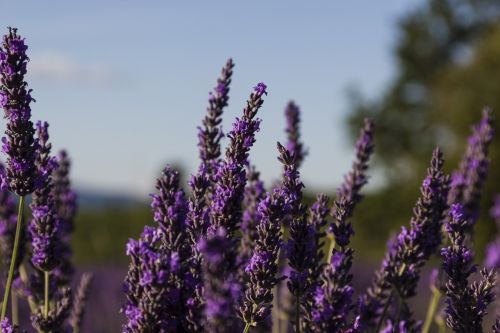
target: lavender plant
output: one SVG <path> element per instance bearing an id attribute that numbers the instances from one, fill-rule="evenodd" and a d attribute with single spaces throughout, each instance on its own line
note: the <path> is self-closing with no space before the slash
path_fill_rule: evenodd
<path id="1" fill-rule="evenodd" d="M 7 165 L 6 180 L 2 180 L 2 184 L 8 184 L 8 189 L 19 196 L 19 207 L 9 271 L 5 289 L 0 317 L 1 321 L 5 319 L 11 286 L 13 281 L 22 231 L 22 219 L 25 197 L 34 191 L 38 175 L 35 164 L 37 144 L 34 138 L 34 129 L 31 120 L 31 112 L 30 103 L 35 100 L 31 97 L 31 91 L 24 79 L 27 69 L 28 58 L 26 54 L 27 46 L 23 38 L 18 35 L 16 28 L 9 28 L 8 34 L 4 35 L 0 51 L 0 80 L 1 84 L 0 93 L 0 103 L 5 112 L 5 117 L 8 121 L 7 125 L 6 136 L 2 138 L 2 150 L 7 156 Z"/>
<path id="2" fill-rule="evenodd" d="M 414 296 L 418 281 L 420 277 L 420 270 L 431 255 L 435 253 L 441 242 L 441 236 L 440 232 L 444 213 L 447 207 L 446 200 L 448 189 L 448 179 L 442 172 L 443 161 L 441 151 L 437 148 L 433 153 L 430 165 L 427 171 L 427 175 L 421 187 L 421 196 L 418 200 L 414 209 L 414 216 L 410 222 L 410 229 L 403 227 L 396 239 L 388 249 L 380 269 L 376 272 L 376 276 L 372 285 L 361 298 L 358 307 L 358 314 L 360 318 L 360 324 L 363 330 L 375 327 L 375 331 L 379 331 L 391 304 L 395 297 L 399 298 L 401 303 L 395 313 L 390 316 L 390 325 L 401 325 L 411 332 L 418 331 L 419 325 L 411 320 L 411 314 L 400 310 L 408 298 Z"/>
<path id="3" fill-rule="evenodd" d="M 466 231 L 474 223 L 474 219 L 465 213 L 462 204 L 452 204 L 450 211 L 451 218 L 446 225 L 446 230 L 450 238 L 451 244 L 440 251 L 443 258 L 443 268 L 448 277 L 446 284 L 446 320 L 447 326 L 457 333 L 478 333 L 483 332 L 482 325 L 482 320 L 486 312 L 487 305 L 492 302 L 494 298 L 493 289 L 495 285 L 495 274 L 493 270 L 489 271 L 485 269 L 480 271 L 481 277 L 480 281 L 469 284 L 468 280 L 472 273 L 476 271 L 477 267 L 473 263 L 473 251 L 466 246 Z"/>
<path id="4" fill-rule="evenodd" d="M 351 284 L 352 276 L 350 272 L 353 256 L 353 249 L 349 247 L 350 239 L 354 232 L 352 225 L 348 220 L 352 215 L 355 206 L 361 199 L 360 189 L 367 183 L 366 171 L 368 167 L 368 162 L 374 148 L 373 139 L 373 125 L 371 121 L 366 119 L 358 140 L 356 144 L 356 157 L 351 170 L 345 178 L 344 182 L 337 191 L 337 197 L 333 205 L 332 214 L 334 219 L 329 228 L 329 233 L 332 238 L 328 255 L 328 261 L 315 281 L 320 281 L 316 287 L 308 305 L 309 315 L 308 325 L 310 330 L 314 332 L 334 331 L 341 332 L 349 330 L 349 313 L 352 307 L 352 300 L 353 288 Z M 357 330 L 359 325 L 359 318 L 352 325 L 352 330 Z M 321 261 L 322 254 L 316 255 L 317 261 Z"/>
<path id="5" fill-rule="evenodd" d="M 126 300 L 122 308 L 126 320 L 122 327 L 123 333 L 186 332 L 243 333 L 280 330 L 281 318 L 271 320 L 271 313 L 279 305 L 278 298 L 290 298 L 295 309 L 289 313 L 295 332 L 384 333 L 428 332 L 443 288 L 446 299 L 446 325 L 456 333 L 481 332 L 488 305 L 494 300 L 496 271 L 499 261 L 498 238 L 488 247 L 486 264 L 491 270 L 481 269 L 478 281 L 470 282 L 477 269 L 473 262 L 472 241 L 473 227 L 479 217 L 479 205 L 489 165 L 488 151 L 493 135 L 491 110 L 485 109 L 480 123 L 475 126 L 459 169 L 453 173 L 451 183 L 443 171 L 443 158 L 440 149 L 435 149 L 408 227 L 403 227 L 391 243 L 372 284 L 355 305 L 352 267 L 355 253 L 350 243 L 355 230 L 351 221 L 354 209 L 362 198 L 361 191 L 367 182 L 368 163 L 374 149 L 373 123 L 366 119 L 356 146 L 355 162 L 338 189 L 332 207 L 328 196 L 320 193 L 310 207 L 304 201 L 299 169 L 308 153 L 300 139 L 300 109 L 291 101 L 285 109 L 287 142 L 285 146 L 278 143 L 278 159 L 282 165 L 282 179 L 267 192 L 255 166 L 249 162 L 249 154 L 261 125 L 257 115 L 267 91 L 266 84 L 260 83 L 255 86 L 240 117 L 233 123 L 224 157 L 221 152 L 223 110 L 228 104 L 234 62 L 229 58 L 210 97 L 207 112 L 198 133 L 200 165 L 188 183 L 191 193 L 185 194 L 177 171 L 166 166 L 156 183 L 156 193 L 151 195 L 154 225 L 145 227 L 137 239 L 130 239 L 125 249 L 130 262 L 123 286 Z M 6 136 L 1 140 L 8 163 L 0 165 L 0 243 L 8 270 L 0 324 L 1 333 L 19 332 L 18 298 L 25 297 L 30 307 L 32 328 L 41 333 L 79 332 L 92 279 L 91 275 L 83 273 L 75 296 L 70 289 L 75 271 L 72 261 L 71 241 L 76 211 L 76 196 L 69 179 L 70 161 L 65 150 L 52 157 L 47 122 L 32 123 L 30 104 L 33 100 L 24 78 L 28 61 L 26 44 L 15 29 L 9 29 L 0 48 L 0 101 L 7 119 Z M 440 247 L 446 282 L 440 287 L 433 272 L 433 297 L 424 326 L 414 316 L 409 300 L 415 295 L 423 266 Z M 28 229 L 23 225 L 24 201 L 31 194 L 31 215 Z M 500 215 L 500 198 L 491 211 L 496 220 Z M 7 319 L 7 309 L 12 288 L 12 317 Z M 443 245 L 442 231 L 448 233 L 449 241 Z M 498 333 L 500 325 L 498 320 L 491 329 Z M 277 288 L 285 280 L 288 291 Z M 19 207 L 15 203 L 15 196 L 19 196 Z M 31 266 L 25 264 L 28 256 Z"/>

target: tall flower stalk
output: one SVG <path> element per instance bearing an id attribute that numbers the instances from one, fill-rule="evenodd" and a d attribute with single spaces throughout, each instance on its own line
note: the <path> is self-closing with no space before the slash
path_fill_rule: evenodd
<path id="1" fill-rule="evenodd" d="M 356 144 L 356 157 L 351 170 L 346 176 L 344 181 L 338 190 L 332 210 L 333 221 L 328 229 L 332 239 L 327 262 L 319 277 L 320 279 L 309 301 L 309 312 L 308 325 L 310 330 L 314 332 L 323 332 L 328 331 L 343 332 L 348 329 L 349 323 L 347 319 L 352 306 L 352 297 L 354 289 L 351 284 L 352 276 L 350 272 L 352 264 L 354 250 L 349 246 L 351 237 L 354 233 L 352 225 L 349 221 L 353 213 L 355 205 L 362 199 L 360 191 L 367 182 L 367 176 L 368 162 L 374 150 L 373 137 L 373 123 L 366 118 L 358 140 Z"/>
<path id="2" fill-rule="evenodd" d="M 472 133 L 469 137 L 467 146 L 465 152 L 458 169 L 452 173 L 451 180 L 450 189 L 448 197 L 448 204 L 459 203 L 464 207 L 464 213 L 473 220 L 477 220 L 479 213 L 479 207 L 481 195 L 481 191 L 487 175 L 489 166 L 489 158 L 488 156 L 489 146 L 493 138 L 494 131 L 493 126 L 493 118 L 491 109 L 485 108 L 482 113 L 482 117 L 479 123 L 472 127 Z M 472 231 L 468 229 L 468 234 Z"/>
<path id="3" fill-rule="evenodd" d="M 305 157 L 307 156 L 308 152 L 305 148 L 303 143 L 300 140 L 301 133 L 300 132 L 300 108 L 291 100 L 287 105 L 285 109 L 285 113 L 286 123 L 285 131 L 287 135 L 287 142 L 285 146 L 288 150 L 294 154 L 296 160 L 297 168 L 300 168 Z"/>
<path id="4" fill-rule="evenodd" d="M 55 201 L 52 190 L 53 190 L 52 173 L 57 167 L 56 159 L 51 156 L 51 145 L 49 142 L 48 123 L 44 122 L 37 122 L 36 127 L 39 146 L 36 162 L 36 166 L 39 174 L 39 183 L 32 196 L 32 201 L 30 205 L 32 212 L 32 219 L 29 226 L 29 230 L 31 238 L 32 250 L 31 262 L 36 269 L 43 273 L 44 284 L 43 309 L 43 314 L 44 320 L 48 320 L 50 303 L 49 286 L 50 273 L 60 264 L 60 256 L 58 252 L 61 247 L 59 231 L 60 222 L 56 210 Z"/>
<path id="5" fill-rule="evenodd" d="M 5 288 L 0 319 L 2 321 L 5 317 L 17 259 L 21 236 L 23 211 L 26 196 L 34 191 L 37 175 L 35 163 L 37 144 L 34 138 L 34 129 L 31 120 L 31 113 L 30 104 L 33 100 L 31 93 L 23 77 L 26 73 L 28 58 L 26 54 L 27 46 L 23 38 L 18 35 L 16 28 L 9 28 L 9 32 L 4 35 L 0 49 L 0 104 L 3 108 L 8 121 L 7 125 L 6 136 L 2 138 L 2 150 L 7 156 L 7 164 L 6 181 L 10 190 L 19 196 L 19 206 L 13 247 L 8 276 Z"/>
<path id="6" fill-rule="evenodd" d="M 198 145 L 201 162 L 197 172 L 188 183 L 192 193 L 189 199 L 187 218 L 187 231 L 191 245 L 192 262 L 190 270 L 194 285 L 187 300 L 187 329 L 191 332 L 203 332 L 203 315 L 204 301 L 202 295 L 203 283 L 201 269 L 201 263 L 202 257 L 198 249 L 197 244 L 201 237 L 205 237 L 209 222 L 209 208 L 214 187 L 214 175 L 220 160 L 221 151 L 220 140 L 224 137 L 221 126 L 223 109 L 228 105 L 229 91 L 234 64 L 232 59 L 228 59 L 217 81 L 217 85 L 209 95 L 209 104 L 206 111 L 206 115 L 202 122 L 202 126 L 198 128 Z"/>
<path id="7" fill-rule="evenodd" d="M 477 282 L 469 284 L 468 280 L 471 274 L 475 272 L 478 268 L 473 263 L 473 251 L 466 246 L 466 232 L 475 221 L 466 214 L 461 204 L 453 204 L 450 210 L 450 219 L 446 225 L 446 230 L 449 236 L 451 244 L 440 251 L 443 258 L 443 268 L 448 277 L 446 284 L 446 322 L 447 326 L 457 333 L 482 333 L 482 319 L 486 313 L 487 307 L 494 299 L 495 275 L 494 270 L 489 271 L 485 269 L 481 270 L 481 279 Z"/>
<path id="8" fill-rule="evenodd" d="M 289 194 L 296 190 L 294 182 L 284 181 L 282 185 L 274 189 L 272 193 L 266 193 L 264 198 L 258 203 L 258 217 L 254 250 L 252 255 L 245 268 L 247 281 L 243 303 L 239 310 L 246 326 L 244 332 L 248 331 L 251 326 L 255 326 L 267 318 L 271 313 L 272 303 L 274 298 L 273 293 L 273 289 L 281 279 L 278 275 L 279 267 L 279 252 L 282 245 L 282 234 L 281 230 L 282 220 L 287 216 L 287 208 L 286 204 L 290 199 Z M 288 179 L 286 174 L 289 169 L 286 166 L 290 159 L 290 154 L 284 147 L 278 144 L 278 148 L 280 155 L 277 159 L 285 165 L 283 179 Z"/>
<path id="9" fill-rule="evenodd" d="M 315 233 L 314 227 L 308 223 L 307 216 L 307 208 L 302 202 L 302 189 L 304 186 L 300 179 L 295 157 L 293 152 L 289 151 L 278 143 L 278 148 L 280 152 L 279 160 L 284 165 L 283 178 L 283 187 L 287 191 L 283 194 L 288 217 L 290 220 L 289 239 L 286 245 L 286 254 L 291 271 L 287 282 L 287 286 L 290 292 L 295 298 L 295 328 L 296 332 L 301 332 L 301 318 L 303 298 L 309 291 L 311 286 L 310 276 L 315 264 L 316 248 L 314 247 Z"/>
<path id="10" fill-rule="evenodd" d="M 446 200 L 448 189 L 448 178 L 442 172 L 443 161 L 441 151 L 437 148 L 433 153 L 429 168 L 420 190 L 422 195 L 417 201 L 414 210 L 414 215 L 410 222 L 410 228 L 403 227 L 395 240 L 390 246 L 386 254 L 381 267 L 377 272 L 373 284 L 361 298 L 358 307 L 358 312 L 362 329 L 375 328 L 376 333 L 380 329 L 391 304 L 397 298 L 401 301 L 395 314 L 390 317 L 389 325 L 402 325 L 412 332 L 418 329 L 418 324 L 410 320 L 411 313 L 405 312 L 407 299 L 415 295 L 417 284 L 419 280 L 421 268 L 432 254 L 436 252 L 441 242 L 441 229 L 445 210 L 447 209 Z"/>

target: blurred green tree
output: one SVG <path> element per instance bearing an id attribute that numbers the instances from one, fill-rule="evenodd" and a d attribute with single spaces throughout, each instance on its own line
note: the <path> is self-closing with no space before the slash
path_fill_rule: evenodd
<path id="1" fill-rule="evenodd" d="M 447 170 L 455 169 L 464 149 L 471 125 L 480 119 L 481 109 L 486 105 L 491 106 L 497 115 L 496 128 L 500 128 L 500 83 L 497 79 L 500 74 L 500 2 L 491 0 L 430 0 L 403 16 L 399 23 L 399 36 L 394 52 L 397 68 L 395 76 L 381 96 L 369 101 L 357 92 L 351 96 L 352 109 L 348 120 L 353 138 L 356 136 L 362 118 L 368 116 L 375 120 L 376 128 L 376 164 L 385 172 L 385 186 L 367 198 L 365 205 L 371 208 L 369 213 L 360 206 L 357 218 L 362 225 L 360 239 L 366 231 L 375 242 L 380 242 L 387 237 L 387 230 L 408 221 L 411 213 L 408 209 L 417 198 L 419 182 L 425 171 L 433 148 L 438 144 L 444 149 Z M 491 148 L 491 164 L 489 177 L 483 198 L 483 216 L 486 220 L 486 207 L 491 204 L 493 194 L 500 191 L 500 139 L 497 134 Z M 493 230 L 493 223 L 479 223 L 478 248 L 480 253 L 488 234 L 485 229 Z M 391 206 L 388 202 L 399 203 Z M 386 231 L 382 236 L 380 230 Z"/>

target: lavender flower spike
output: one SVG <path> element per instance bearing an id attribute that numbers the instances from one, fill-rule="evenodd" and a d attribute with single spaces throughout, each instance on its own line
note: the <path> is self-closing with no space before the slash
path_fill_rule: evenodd
<path id="1" fill-rule="evenodd" d="M 253 254 L 245 268 L 247 282 L 243 304 L 240 308 L 241 315 L 247 326 L 254 326 L 268 317 L 271 312 L 273 297 L 273 288 L 279 282 L 280 278 L 276 276 L 278 273 L 278 257 L 279 251 L 282 245 L 282 239 L 281 224 L 286 215 L 287 211 L 285 204 L 288 194 L 296 190 L 294 182 L 285 182 L 279 187 L 274 189 L 272 194 L 267 193 L 264 199 L 259 202 L 258 209 L 258 218 L 257 233 L 255 241 Z M 278 144 L 280 155 L 279 160 L 284 163 L 289 160 L 289 152 L 284 148 Z M 285 163 L 285 174 L 289 170 Z M 288 180 L 286 174 L 283 179 Z M 292 189 L 287 186 L 293 185 Z"/>
<path id="2" fill-rule="evenodd" d="M 29 226 L 33 249 L 31 261 L 34 266 L 41 271 L 48 272 L 54 269 L 59 263 L 59 254 L 55 252 L 60 248 L 58 242 L 60 241 L 59 236 L 59 221 L 56 212 L 55 202 L 52 190 L 53 186 L 52 177 L 52 172 L 57 166 L 56 160 L 50 156 L 51 145 L 48 141 L 49 137 L 48 132 L 48 123 L 44 122 L 36 122 L 39 145 L 38 156 L 36 161 L 39 177 L 39 185 L 33 194 L 32 201 L 30 205 L 33 217 Z"/>
<path id="3" fill-rule="evenodd" d="M 57 160 L 58 166 L 53 173 L 53 193 L 57 215 L 60 220 L 60 248 L 59 252 L 60 256 L 60 264 L 55 270 L 53 274 L 56 279 L 59 286 L 69 286 L 74 273 L 74 268 L 71 259 L 72 255 L 71 244 L 71 237 L 74 227 L 74 220 L 77 210 L 77 197 L 76 193 L 71 187 L 71 183 L 69 178 L 69 174 L 71 163 L 65 150 L 63 150 L 58 153 Z"/>
<path id="4" fill-rule="evenodd" d="M 296 159 L 297 166 L 299 169 L 305 157 L 308 153 L 304 147 L 302 142 L 300 142 L 300 110 L 298 106 L 291 100 L 285 108 L 286 126 L 285 131 L 287 135 L 288 142 L 287 140 L 286 148 L 293 153 Z"/>
<path id="5" fill-rule="evenodd" d="M 204 280 L 204 297 L 206 301 L 205 313 L 208 326 L 208 331 L 212 333 L 222 333 L 237 332 L 239 329 L 235 320 L 234 313 L 240 291 L 240 286 L 235 279 L 233 275 L 229 275 L 224 279 L 220 279 L 227 272 L 229 263 L 227 249 L 231 244 L 230 238 L 228 239 L 224 229 L 221 228 L 214 233 L 209 232 L 206 239 L 201 239 L 198 245 L 198 249 L 203 254 L 202 269 Z"/>
<path id="6" fill-rule="evenodd" d="M 337 191 L 337 195 L 332 210 L 333 221 L 330 226 L 329 232 L 333 239 L 331 245 L 336 244 L 338 248 L 331 246 L 329 254 L 330 259 L 321 273 L 321 279 L 311 296 L 308 303 L 309 311 L 308 325 L 310 330 L 314 332 L 324 332 L 328 331 L 342 332 L 348 330 L 349 321 L 347 320 L 352 304 L 352 295 L 354 290 L 351 284 L 352 276 L 350 272 L 353 258 L 353 249 L 349 247 L 350 239 L 354 232 L 351 224 L 348 220 L 352 216 L 355 205 L 361 200 L 360 190 L 367 182 L 366 172 L 369 159 L 374 150 L 373 137 L 373 123 L 366 118 L 356 145 L 356 157 L 351 170 L 345 178 L 344 182 Z M 351 323 L 354 331 L 354 325 L 359 326 L 359 318 L 357 323 Z"/>
<path id="7" fill-rule="evenodd" d="M 125 307 L 121 310 L 126 314 L 127 320 L 122 329 L 122 333 L 167 332 L 176 332 L 180 330 L 180 324 L 177 314 L 180 302 L 180 286 L 182 281 L 179 258 L 178 254 L 162 247 L 162 231 L 158 228 L 146 226 L 139 240 L 131 239 L 127 245 L 127 255 L 132 258 L 124 285 L 127 301 Z"/>
<path id="8" fill-rule="evenodd" d="M 92 273 L 84 273 L 81 277 L 79 285 L 77 289 L 76 297 L 73 304 L 69 321 L 74 333 L 78 333 L 80 331 L 81 325 L 84 315 L 86 309 L 87 301 L 90 291 L 92 283 L 93 277 Z"/>
<path id="9" fill-rule="evenodd" d="M 490 108 L 485 108 L 482 114 L 482 118 L 480 122 L 472 128 L 472 134 L 468 139 L 468 144 L 464 155 L 458 170 L 452 173 L 451 185 L 448 197 L 448 204 L 459 203 L 463 205 L 465 214 L 470 218 L 477 219 L 479 215 L 479 206 L 481 194 L 481 190 L 487 176 L 489 164 L 488 151 L 489 146 L 493 138 L 494 133 L 492 112 Z M 468 230 L 469 233 L 473 230 Z"/>
<path id="10" fill-rule="evenodd" d="M 215 177 L 216 183 L 215 191 L 212 199 L 213 203 L 210 214 L 211 230 L 214 232 L 221 228 L 225 229 L 226 235 L 230 240 L 234 237 L 234 233 L 239 230 L 242 213 L 241 206 L 243 200 L 244 190 L 246 183 L 246 176 L 245 167 L 248 162 L 248 154 L 250 149 L 255 141 L 255 134 L 259 129 L 260 119 L 255 118 L 258 111 L 263 104 L 263 95 L 267 94 L 265 84 L 259 83 L 254 89 L 243 111 L 243 116 L 233 124 L 233 129 L 229 132 L 230 144 L 226 151 L 226 159 L 220 163 Z M 237 242 L 233 243 L 228 250 L 230 254 L 229 260 L 232 262 L 231 266 L 235 266 Z"/>
<path id="11" fill-rule="evenodd" d="M 245 208 L 242 216 L 241 231 L 242 237 L 238 254 L 237 263 L 239 270 L 238 275 L 240 279 L 246 275 L 244 270 L 247 262 L 252 255 L 255 248 L 255 243 L 258 237 L 258 227 L 261 220 L 261 215 L 259 209 L 259 203 L 266 198 L 267 194 L 264 187 L 264 183 L 260 179 L 260 174 L 253 165 L 247 167 L 247 186 L 245 186 L 243 203 Z"/>
<path id="12" fill-rule="evenodd" d="M 224 108 L 228 105 L 229 95 L 229 88 L 233 72 L 234 64 L 232 59 L 228 59 L 226 64 L 221 72 L 221 76 L 217 81 L 217 85 L 214 90 L 215 91 L 209 93 L 209 105 L 207 108 L 207 114 L 203 121 L 203 127 L 199 127 L 198 140 L 199 140 L 198 145 L 200 149 L 200 158 L 202 162 L 209 170 L 207 170 L 208 174 L 213 175 L 215 171 L 213 162 L 219 158 L 221 153 L 220 148 L 220 141 L 223 136 L 222 129 L 220 126 L 222 120 L 221 118 Z"/>
<path id="13" fill-rule="evenodd" d="M 442 172 L 443 161 L 441 152 L 438 147 L 433 153 L 430 165 L 427 171 L 427 175 L 421 187 L 421 196 L 417 201 L 414 210 L 414 215 L 411 220 L 409 229 L 403 227 L 395 241 L 390 247 L 372 285 L 368 290 L 366 294 L 361 297 L 358 309 L 361 325 L 364 329 L 375 327 L 378 319 L 378 326 L 382 323 L 384 315 L 395 295 L 399 297 L 403 303 L 409 298 L 415 295 L 416 289 L 420 276 L 420 269 L 432 254 L 436 252 L 441 242 L 441 228 L 447 206 L 446 201 L 448 190 L 448 178 Z M 411 313 L 407 312 L 408 320 L 409 322 Z M 399 322 L 398 318 L 394 319 Z"/>
<path id="14" fill-rule="evenodd" d="M 280 153 L 279 161 L 284 165 L 282 190 L 287 216 L 290 220 L 290 238 L 286 245 L 286 253 L 291 271 L 287 285 L 288 289 L 295 298 L 296 312 L 295 330 L 300 333 L 302 325 L 300 321 L 301 315 L 301 308 L 304 303 L 304 296 L 309 292 L 311 285 L 311 281 L 310 277 L 314 269 L 316 252 L 315 243 L 315 227 L 307 222 L 307 207 L 301 203 L 302 199 L 302 189 L 304 186 L 300 179 L 295 157 L 292 152 L 288 151 L 285 147 L 278 143 L 278 149 Z"/>
<path id="15" fill-rule="evenodd" d="M 34 136 L 35 131 L 31 119 L 30 103 L 35 100 L 31 97 L 31 91 L 24 80 L 28 59 L 26 54 L 27 46 L 23 38 L 18 35 L 16 28 L 9 28 L 9 33 L 3 37 L 3 41 L 0 51 L 0 73 L 1 77 L 0 98 L 0 104 L 3 108 L 8 121 L 7 125 L 6 136 L 2 138 L 2 151 L 7 154 L 7 179 L 10 190 L 20 196 L 26 196 L 34 191 L 37 176 L 35 163 L 37 146 Z"/>
<path id="16" fill-rule="evenodd" d="M 443 258 L 443 268 L 448 277 L 446 284 L 446 320 L 447 326 L 457 333 L 482 333 L 482 320 L 486 312 L 487 306 L 494 300 L 495 274 L 494 270 L 488 271 L 485 269 L 481 271 L 482 279 L 469 285 L 468 280 L 471 274 L 475 272 L 477 268 L 473 263 L 473 252 L 465 245 L 466 231 L 474 223 L 473 219 L 467 217 L 461 204 L 453 204 L 450 210 L 450 219 L 446 226 L 446 230 L 450 238 L 451 244 L 440 251 Z"/>

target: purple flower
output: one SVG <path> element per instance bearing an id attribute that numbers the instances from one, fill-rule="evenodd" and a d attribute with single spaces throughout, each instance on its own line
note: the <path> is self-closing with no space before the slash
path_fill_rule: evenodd
<path id="1" fill-rule="evenodd" d="M 220 78 L 218 78 L 216 86 L 209 96 L 209 104 L 207 108 L 207 113 L 203 121 L 203 126 L 198 128 L 198 146 L 200 150 L 201 168 L 205 168 L 204 172 L 211 178 L 215 174 L 217 165 L 221 152 L 220 145 L 220 141 L 223 137 L 222 127 L 221 126 L 223 109 L 228 105 L 229 95 L 229 88 L 233 72 L 234 64 L 232 59 L 228 59 L 224 68 L 222 69 Z"/>
<path id="2" fill-rule="evenodd" d="M 123 332 L 130 333 L 179 331 L 180 327 L 180 320 L 183 316 L 183 309 L 181 305 L 181 289 L 183 278 L 178 261 L 178 254 L 163 246 L 164 235 L 161 229 L 146 226 L 139 240 L 131 240 L 127 245 L 127 254 L 130 258 L 131 262 L 124 285 L 124 290 L 127 297 L 127 302 L 122 311 L 128 319 L 123 327 Z"/>
<path id="3" fill-rule="evenodd" d="M 253 326 L 262 321 L 271 313 L 271 304 L 273 300 L 273 289 L 281 279 L 277 276 L 279 267 L 278 262 L 278 258 L 279 251 L 282 245 L 282 234 L 281 229 L 282 221 L 285 217 L 287 213 L 285 206 L 286 197 L 282 193 L 288 193 L 295 190 L 288 187 L 293 182 L 285 177 L 281 187 L 275 188 L 272 194 L 267 194 L 260 202 L 258 206 L 258 222 L 256 230 L 256 236 L 253 254 L 245 269 L 246 287 L 243 303 L 240 307 L 240 313 L 246 324 Z M 289 152 L 285 148 L 278 144 L 280 155 L 279 160 L 285 164 L 284 173 L 292 165 L 288 165 L 290 158 Z M 291 275 L 295 277 L 298 272 L 292 271 Z"/>
<path id="4" fill-rule="evenodd" d="M 242 238 L 240 244 L 237 260 L 237 264 L 240 268 L 238 273 L 240 277 L 245 275 L 241 268 L 245 266 L 246 262 L 250 259 L 255 248 L 255 243 L 258 237 L 258 227 L 261 219 L 261 215 L 258 208 L 259 206 L 259 202 L 266 197 L 266 192 L 264 187 L 264 183 L 259 179 L 260 175 L 254 166 L 247 166 L 247 185 L 244 191 L 244 197 L 243 201 L 244 209 L 242 218 L 241 229 Z"/>
<path id="5" fill-rule="evenodd" d="M 453 172 L 451 185 L 448 197 L 448 204 L 459 203 L 464 207 L 464 213 L 469 218 L 476 220 L 479 214 L 479 206 L 481 194 L 481 190 L 485 181 L 488 171 L 489 164 L 488 149 L 493 137 L 494 130 L 492 113 L 490 109 L 484 108 L 481 121 L 472 128 L 472 133 L 468 140 L 468 144 L 458 170 Z M 472 230 L 470 228 L 467 231 L 469 234 Z"/>
<path id="6" fill-rule="evenodd" d="M 30 205 L 33 215 L 29 228 L 33 248 L 31 262 L 38 270 L 47 272 L 51 271 L 59 265 L 60 261 L 60 238 L 59 231 L 60 221 L 57 214 L 53 192 L 52 172 L 58 166 L 54 158 L 50 156 L 51 149 L 51 145 L 48 141 L 48 123 L 44 122 L 37 122 L 37 131 L 39 146 L 36 163 L 37 170 L 40 176 L 38 180 L 39 183 L 32 196 L 32 201 Z"/>
<path id="7" fill-rule="evenodd" d="M 202 254 L 203 258 L 202 265 L 202 270 L 204 278 L 204 290 L 203 295 L 206 302 L 205 309 L 205 313 L 208 326 L 208 331 L 216 333 L 222 333 L 236 331 L 238 323 L 235 319 L 234 315 L 235 307 L 238 301 L 240 290 L 240 286 L 237 282 L 233 274 L 227 274 L 229 262 L 227 259 L 228 254 L 227 249 L 231 245 L 231 240 L 227 238 L 226 232 L 221 228 L 213 233 L 209 233 L 206 239 L 201 239 L 198 245 L 198 249 Z"/>
<path id="8" fill-rule="evenodd" d="M 290 101 L 285 109 L 286 125 L 285 131 L 287 135 L 288 140 L 286 146 L 287 150 L 293 152 L 296 159 L 297 166 L 299 169 L 301 165 L 304 158 L 308 153 L 304 147 L 302 142 L 300 142 L 300 110 L 298 106 L 292 101 Z"/>
<path id="9" fill-rule="evenodd" d="M 448 189 L 448 178 L 442 172 L 443 161 L 441 152 L 438 147 L 433 153 L 430 165 L 427 171 L 427 175 L 421 187 L 421 196 L 417 201 L 414 210 L 414 215 L 410 222 L 410 229 L 403 227 L 387 252 L 380 269 L 376 274 L 374 281 L 366 294 L 362 295 L 358 307 L 358 312 L 361 318 L 362 327 L 376 327 L 377 319 L 379 323 L 381 315 L 385 306 L 394 300 L 394 294 L 398 295 L 402 300 L 402 304 L 406 305 L 406 300 L 415 295 L 416 289 L 420 276 L 420 269 L 432 254 L 436 252 L 441 242 L 441 229 L 445 211 L 447 207 L 446 201 Z M 408 325 L 413 322 L 409 314 L 406 320 Z M 462 213 L 455 210 L 456 214 Z"/>
<path id="10" fill-rule="evenodd" d="M 184 192 L 179 186 L 179 173 L 168 166 L 162 172 L 161 176 L 157 180 L 156 184 L 157 194 L 151 194 L 152 200 L 151 206 L 153 211 L 154 221 L 158 223 L 159 228 L 165 238 L 165 246 L 171 251 L 181 253 L 184 259 L 188 256 L 187 252 L 187 245 L 184 241 L 186 234 L 186 224 L 187 204 Z"/>
<path id="11" fill-rule="evenodd" d="M 58 167 L 54 170 L 52 178 L 53 180 L 53 195 L 55 202 L 55 208 L 60 222 L 59 227 L 60 246 L 59 250 L 60 258 L 60 265 L 54 270 L 53 275 L 57 280 L 59 286 L 69 286 L 74 272 L 74 268 L 72 262 L 71 237 L 74 227 L 74 220 L 77 210 L 77 197 L 76 193 L 71 187 L 71 183 L 69 177 L 71 163 L 67 155 L 66 151 L 63 150 L 58 153 L 57 160 Z"/>
<path id="12" fill-rule="evenodd" d="M 242 211 L 241 207 L 243 199 L 246 182 L 246 176 L 245 167 L 248 163 L 248 153 L 255 140 L 255 135 L 259 128 L 260 120 L 255 118 L 256 115 L 263 103 L 262 95 L 257 89 L 251 95 L 244 110 L 241 119 L 236 119 L 232 129 L 228 135 L 230 142 L 226 152 L 226 156 L 225 160 L 220 162 L 215 177 L 215 190 L 213 194 L 210 215 L 210 226 L 211 232 L 215 232 L 222 227 L 225 230 L 227 239 L 233 239 L 240 226 Z M 239 242 L 232 241 L 227 251 L 229 252 L 228 260 L 231 262 L 228 268 L 232 272 L 236 271 L 237 246 Z"/>
<path id="13" fill-rule="evenodd" d="M 337 192 L 337 197 L 333 206 L 332 213 L 334 220 L 329 229 L 332 240 L 334 237 L 337 248 L 333 247 L 330 254 L 331 259 L 324 267 L 319 276 L 318 287 L 316 287 L 313 296 L 315 300 L 308 300 L 309 312 L 316 315 L 307 324 L 312 332 L 337 331 L 347 330 L 349 325 L 354 326 L 355 323 L 351 323 L 346 319 L 351 308 L 353 289 L 351 285 L 352 276 L 351 271 L 353 250 L 349 247 L 350 239 L 354 232 L 351 224 L 348 220 L 352 215 L 355 206 L 361 199 L 360 190 L 367 182 L 366 172 L 369 159 L 373 151 L 373 123 L 366 119 L 356 146 L 356 158 L 351 170 L 347 175 Z M 317 240 L 317 247 L 321 247 Z"/>
<path id="14" fill-rule="evenodd" d="M 467 229 L 471 226 L 471 222 L 463 211 L 465 209 L 459 204 L 454 204 L 450 212 L 450 218 L 447 223 L 447 229 L 451 244 L 440 251 L 443 258 L 443 268 L 448 278 L 446 284 L 446 325 L 455 332 L 463 333 L 468 332 L 482 332 L 482 320 L 485 314 L 488 304 L 492 302 L 494 298 L 495 277 L 496 275 L 494 270 L 488 271 L 485 269 L 481 270 L 481 277 L 480 281 L 469 284 L 468 279 L 477 269 L 473 262 L 473 256 L 472 252 L 466 245 L 466 235 Z"/>
<path id="15" fill-rule="evenodd" d="M 263 82 L 259 82 L 254 88 L 256 94 L 260 96 L 265 95 L 267 95 L 267 87 Z"/>
<path id="16" fill-rule="evenodd" d="M 33 192 L 36 186 L 37 170 L 35 165 L 37 144 L 33 137 L 35 132 L 31 119 L 31 113 L 30 104 L 33 100 L 27 84 L 24 80 L 28 58 L 26 54 L 27 46 L 24 41 L 17 33 L 17 29 L 9 27 L 9 33 L 3 37 L 3 42 L 0 48 L 0 103 L 5 112 L 5 116 L 8 120 L 6 134 L 2 139 L 2 147 L 7 156 L 7 179 L 10 190 L 20 196 L 24 196 Z"/>

